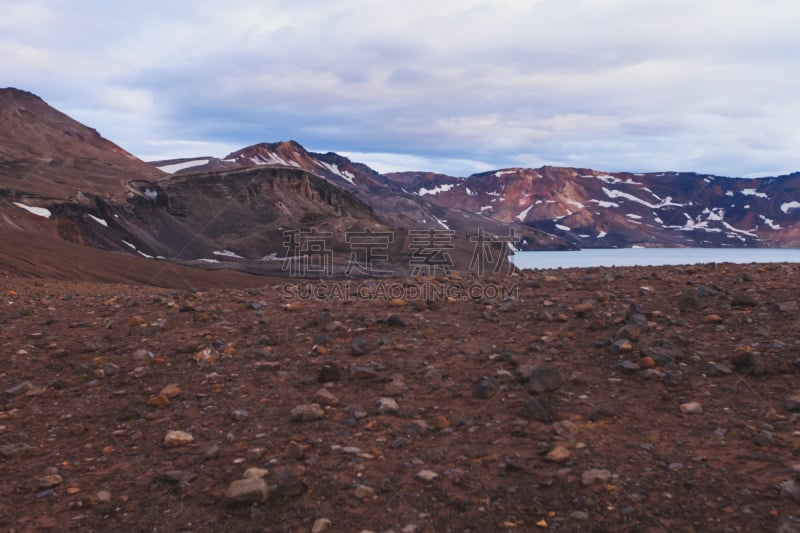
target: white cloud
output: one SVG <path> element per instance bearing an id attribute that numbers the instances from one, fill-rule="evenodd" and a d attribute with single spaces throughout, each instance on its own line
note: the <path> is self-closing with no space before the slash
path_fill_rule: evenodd
<path id="1" fill-rule="evenodd" d="M 421 171 L 442 173 L 458 177 L 466 177 L 473 174 L 490 170 L 495 168 L 492 164 L 482 161 L 463 159 L 436 157 L 430 157 L 407 154 L 365 152 L 338 152 L 343 156 L 355 161 L 365 163 L 371 168 L 381 173 L 412 171 Z"/>
<path id="2" fill-rule="evenodd" d="M 338 152 L 373 154 L 425 154 L 403 157 L 402 166 L 432 163 L 452 174 L 545 161 L 610 170 L 691 170 L 719 174 L 775 173 L 800 167 L 797 157 L 800 79 L 796 74 L 800 5 L 792 0 L 661 1 L 653 0 L 458 0 L 393 2 L 253 0 L 116 3 L 96 0 L 6 0 L 0 24 L 0 69 L 9 84 L 33 91 L 138 155 L 155 153 L 151 144 L 170 139 L 191 139 L 222 147 L 293 138 L 306 146 L 326 146 Z M 226 154 L 192 153 L 186 156 Z"/>

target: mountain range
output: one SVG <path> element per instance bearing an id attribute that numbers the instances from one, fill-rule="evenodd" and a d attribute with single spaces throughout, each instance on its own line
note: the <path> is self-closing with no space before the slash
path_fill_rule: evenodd
<path id="1" fill-rule="evenodd" d="M 286 259 L 297 235 L 324 235 L 324 249 L 333 273 L 345 273 L 366 247 L 354 245 L 359 237 L 373 239 L 373 261 L 379 271 L 400 274 L 437 265 L 464 270 L 476 256 L 477 234 L 488 235 L 493 251 L 501 254 L 505 243 L 522 250 L 644 246 L 800 246 L 800 173 L 759 179 L 732 178 L 684 172 L 623 173 L 561 167 L 509 168 L 462 177 L 422 172 L 381 173 L 334 153 L 311 153 L 294 141 L 252 145 L 220 158 L 214 156 L 143 162 L 95 131 L 75 121 L 29 92 L 9 88 L 0 90 L 0 231 L 14 231 L 115 252 L 215 269 L 224 267 L 256 273 L 286 273 Z M 428 261 L 433 255 L 447 262 Z"/>

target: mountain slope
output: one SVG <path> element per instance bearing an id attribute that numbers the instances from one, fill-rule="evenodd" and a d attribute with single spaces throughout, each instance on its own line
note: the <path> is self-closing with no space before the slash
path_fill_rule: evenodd
<path id="1" fill-rule="evenodd" d="M 246 147 L 227 155 L 224 159 L 206 158 L 169 160 L 150 163 L 163 170 L 174 172 L 176 176 L 202 175 L 207 172 L 216 170 L 272 167 L 290 169 L 301 169 L 325 179 L 334 185 L 350 192 L 372 208 L 380 223 L 399 234 L 411 230 L 452 231 L 464 239 L 480 230 L 492 235 L 507 236 L 510 230 L 508 222 L 490 218 L 463 208 L 459 205 L 443 205 L 432 202 L 427 198 L 407 192 L 402 185 L 380 174 L 366 165 L 353 162 L 344 157 L 334 153 L 321 154 L 307 151 L 294 140 L 276 143 L 262 143 Z M 516 238 L 515 245 L 522 249 L 568 249 L 573 246 L 566 240 L 535 228 L 516 225 L 513 231 Z"/>
<path id="2" fill-rule="evenodd" d="M 582 247 L 599 247 L 641 245 L 648 246 L 750 246 L 758 245 L 797 246 L 800 216 L 800 173 L 773 178 L 743 179 L 674 172 L 641 174 L 621 173 L 606 173 L 588 169 L 544 167 L 537 169 L 514 168 L 477 174 L 465 179 L 443 175 L 419 172 L 387 174 L 385 178 L 441 207 L 457 206 L 502 222 L 520 222 L 532 227 L 555 233 Z"/>
<path id="3" fill-rule="evenodd" d="M 0 189 L 11 195 L 37 196 L 47 199 L 79 201 L 88 193 L 110 199 L 120 199 L 126 195 L 126 180 L 136 178 L 158 181 L 166 175 L 101 136 L 98 132 L 81 124 L 53 108 L 33 94 L 13 88 L 0 89 L 0 183 Z"/>

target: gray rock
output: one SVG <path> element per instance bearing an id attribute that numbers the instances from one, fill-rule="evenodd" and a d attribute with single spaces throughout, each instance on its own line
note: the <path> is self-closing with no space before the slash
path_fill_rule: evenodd
<path id="1" fill-rule="evenodd" d="M 176 447 L 181 446 L 192 443 L 194 441 L 194 437 L 189 433 L 182 431 L 172 430 L 168 430 L 164 438 L 164 444 L 169 447 Z"/>
<path id="2" fill-rule="evenodd" d="M 483 318 L 489 321 L 493 322 L 497 322 L 499 321 L 499 317 L 498 313 L 494 310 L 486 310 L 482 312 L 482 314 Z"/>
<path id="3" fill-rule="evenodd" d="M 515 306 L 515 301 L 513 300 L 505 300 L 497 309 L 501 312 L 510 312 L 514 310 Z"/>
<path id="4" fill-rule="evenodd" d="M 395 314 L 391 314 L 386 318 L 385 323 L 386 325 L 394 327 L 407 327 L 407 322 L 399 315 Z"/>
<path id="5" fill-rule="evenodd" d="M 378 377 L 378 373 L 373 367 L 369 366 L 363 366 L 351 365 L 349 368 L 349 376 L 351 380 L 355 380 L 357 381 L 374 379 Z"/>
<path id="6" fill-rule="evenodd" d="M 266 481 L 262 478 L 252 478 L 248 479 L 238 480 L 231 483 L 224 493 L 225 498 L 236 503 L 250 503 L 265 502 L 269 496 L 269 490 Z"/>
<path id="7" fill-rule="evenodd" d="M 644 329 L 648 329 L 648 319 L 646 315 L 640 313 L 636 313 L 628 316 L 627 321 L 628 325 L 629 325 Z"/>
<path id="8" fill-rule="evenodd" d="M 544 392 L 557 390 L 563 386 L 565 382 L 564 378 L 558 368 L 551 366 L 544 366 L 533 369 L 529 378 L 529 392 L 540 394 Z"/>
<path id="9" fill-rule="evenodd" d="M 38 481 L 38 489 L 47 489 L 57 487 L 63 483 L 63 478 L 58 474 L 51 474 L 40 477 Z"/>
<path id="10" fill-rule="evenodd" d="M 794 500 L 795 502 L 800 503 L 800 490 L 797 486 L 794 480 L 787 480 L 781 484 L 781 495 L 789 498 Z"/>
<path id="11" fill-rule="evenodd" d="M 311 531 L 311 533 L 322 533 L 328 529 L 332 525 L 332 521 L 327 518 L 320 518 L 314 521 Z"/>
<path id="12" fill-rule="evenodd" d="M 200 459 L 201 463 L 202 462 L 208 461 L 215 458 L 219 455 L 220 450 L 218 444 L 213 444 L 205 450 L 204 450 L 203 454 Z"/>
<path id="13" fill-rule="evenodd" d="M 777 530 L 777 533 L 800 533 L 800 520 L 790 516 L 785 518 Z"/>
<path id="14" fill-rule="evenodd" d="M 725 364 L 721 363 L 710 363 L 708 370 L 708 375 L 712 377 L 718 377 L 732 374 L 733 370 Z"/>
<path id="15" fill-rule="evenodd" d="M 338 365 L 332 363 L 328 363 L 321 366 L 318 372 L 317 379 L 318 383 L 335 382 L 341 380 L 341 371 Z"/>
<path id="16" fill-rule="evenodd" d="M 735 294 L 732 299 L 731 305 L 735 307 L 754 307 L 758 306 L 758 303 L 752 295 L 746 294 Z"/>
<path id="17" fill-rule="evenodd" d="M 552 410 L 548 403 L 535 398 L 528 398 L 523 404 L 522 416 L 527 419 L 531 419 L 546 423 L 550 423 L 554 421 L 554 415 Z"/>
<path id="18" fill-rule="evenodd" d="M 304 460 L 304 450 L 302 446 L 298 443 L 292 440 L 287 447 L 285 454 L 287 458 L 297 460 Z"/>
<path id="19" fill-rule="evenodd" d="M 24 381 L 15 386 L 9 388 L 4 392 L 9 396 L 16 396 L 22 394 L 26 394 L 31 391 L 37 388 L 29 381 Z"/>
<path id="20" fill-rule="evenodd" d="M 800 311 L 800 307 L 797 300 L 792 300 L 790 301 L 782 302 L 777 304 L 778 309 L 780 312 L 791 313 Z"/>
<path id="21" fill-rule="evenodd" d="M 399 378 L 395 378 L 384 386 L 384 393 L 388 396 L 397 396 L 401 395 L 404 391 L 406 387 L 405 383 L 401 380 Z"/>
<path id="22" fill-rule="evenodd" d="M 329 325 L 332 321 L 332 313 L 328 310 L 322 310 L 317 316 L 315 321 L 317 326 L 324 328 Z"/>
<path id="23" fill-rule="evenodd" d="M 681 404 L 679 408 L 681 413 L 686 414 L 702 414 L 703 410 L 702 406 L 699 402 L 694 401 L 688 402 Z"/>
<path id="24" fill-rule="evenodd" d="M 159 480 L 181 485 L 186 485 L 197 478 L 197 474 L 191 471 L 179 470 L 168 470 L 161 473 Z"/>
<path id="25" fill-rule="evenodd" d="M 615 371 L 619 371 L 623 373 L 630 374 L 636 373 L 641 369 L 638 363 L 632 361 L 624 360 L 625 361 L 620 361 L 614 364 L 611 369 Z"/>
<path id="26" fill-rule="evenodd" d="M 647 380 L 662 380 L 666 376 L 665 372 L 656 368 L 651 369 L 646 369 L 642 371 L 640 375 L 641 375 L 642 379 Z"/>
<path id="27" fill-rule="evenodd" d="M 607 483 L 611 478 L 611 471 L 604 469 L 593 469 L 583 472 L 581 479 L 581 485 L 585 487 L 591 486 L 591 485 Z"/>
<path id="28" fill-rule="evenodd" d="M 763 430 L 756 434 L 753 438 L 753 442 L 759 446 L 765 446 L 773 444 L 775 441 L 775 434 L 770 431 Z"/>
<path id="29" fill-rule="evenodd" d="M 556 446 L 545 456 L 547 460 L 558 463 L 564 462 L 568 460 L 571 456 L 570 451 L 566 448 L 562 446 Z"/>
<path id="30" fill-rule="evenodd" d="M 513 374 L 516 381 L 521 383 L 529 381 L 536 367 L 530 364 L 521 364 L 515 369 Z"/>
<path id="31" fill-rule="evenodd" d="M 284 469 L 278 473 L 276 485 L 274 486 L 275 495 L 281 497 L 296 497 L 301 495 L 307 491 L 308 487 L 298 476 L 297 472 L 292 469 Z"/>
<path id="32" fill-rule="evenodd" d="M 700 305 L 699 301 L 696 295 L 690 292 L 684 292 L 679 296 L 678 301 L 678 307 L 681 312 L 699 309 Z"/>
<path id="33" fill-rule="evenodd" d="M 695 290 L 695 294 L 699 297 L 707 297 L 715 295 L 717 293 L 714 290 L 705 286 L 698 286 Z"/>
<path id="34" fill-rule="evenodd" d="M 231 418 L 236 421 L 241 421 L 245 420 L 249 418 L 249 413 L 247 410 L 241 409 L 236 409 L 231 412 Z"/>
<path id="35" fill-rule="evenodd" d="M 316 421 L 324 418 L 325 414 L 324 409 L 318 404 L 315 403 L 311 404 L 301 404 L 292 409 L 290 413 L 290 420 L 297 422 L 307 422 Z"/>
<path id="36" fill-rule="evenodd" d="M 318 403 L 322 406 L 330 406 L 337 405 L 339 402 L 338 398 L 326 388 L 322 387 L 314 394 L 313 399 L 315 403 Z"/>
<path id="37" fill-rule="evenodd" d="M 617 340 L 624 339 L 628 339 L 637 340 L 641 337 L 642 333 L 642 329 L 639 327 L 632 324 L 627 324 L 618 330 L 614 338 Z"/>
<path id="38" fill-rule="evenodd" d="M 376 403 L 376 409 L 379 414 L 393 415 L 399 413 L 399 406 L 396 400 L 388 397 L 384 397 L 379 399 Z"/>
<path id="39" fill-rule="evenodd" d="M 800 390 L 796 390 L 789 394 L 785 399 L 784 404 L 787 410 L 792 411 L 800 411 Z"/>
<path id="40" fill-rule="evenodd" d="M 369 343 L 367 339 L 363 337 L 357 337 L 352 340 L 351 345 L 351 354 L 355 356 L 360 356 L 365 354 L 369 352 Z"/>
<path id="41" fill-rule="evenodd" d="M 359 485 L 354 489 L 354 494 L 357 498 L 362 499 L 367 499 L 373 497 L 375 494 L 375 490 L 367 485 Z"/>
<path id="42" fill-rule="evenodd" d="M 642 344 L 639 349 L 641 356 L 651 358 L 660 366 L 666 366 L 671 364 L 680 356 L 680 352 L 676 349 L 668 346 L 654 346 L 647 344 Z"/>
<path id="43" fill-rule="evenodd" d="M 246 470 L 243 475 L 243 479 L 264 479 L 270 472 L 266 469 L 255 467 L 251 467 Z"/>
<path id="44" fill-rule="evenodd" d="M 0 457 L 6 458 L 8 459 L 21 456 L 25 454 L 30 451 L 34 450 L 35 448 L 24 443 L 14 444 L 0 445 Z"/>
<path id="45" fill-rule="evenodd" d="M 148 350 L 140 349 L 134 352 L 132 356 L 133 361 L 140 364 L 147 364 L 151 362 L 155 357 L 153 353 Z"/>
<path id="46" fill-rule="evenodd" d="M 633 351 L 633 345 L 629 339 L 622 338 L 617 340 L 611 345 L 610 349 L 611 353 L 615 355 L 623 353 L 628 353 Z"/>
<path id="47" fill-rule="evenodd" d="M 483 377 L 473 388 L 473 395 L 478 398 L 483 399 L 487 399 L 496 394 L 498 389 L 496 384 L 491 377 Z"/>
<path id="48" fill-rule="evenodd" d="M 439 476 L 437 473 L 430 470 L 421 470 L 415 474 L 415 478 L 425 482 L 431 482 L 438 478 Z"/>

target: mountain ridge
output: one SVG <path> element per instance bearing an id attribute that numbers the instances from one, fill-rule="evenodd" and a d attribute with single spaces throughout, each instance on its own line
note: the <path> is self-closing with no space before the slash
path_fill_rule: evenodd
<path id="1" fill-rule="evenodd" d="M 0 226 L 35 233 L 101 249 L 213 268 L 231 268 L 260 273 L 280 273 L 285 264 L 274 260 L 286 252 L 286 232 L 314 227 L 330 236 L 336 272 L 343 273 L 352 259 L 348 234 L 368 232 L 392 236 L 385 261 L 407 272 L 422 235 L 445 235 L 449 253 L 462 264 L 474 262 L 476 235 L 485 233 L 499 252 L 503 242 L 522 250 L 639 246 L 800 246 L 800 173 L 768 178 L 732 178 L 692 173 L 629 173 L 547 166 L 536 169 L 518 167 L 477 173 L 464 178 L 429 172 L 382 173 L 334 152 L 309 152 L 297 141 L 265 142 L 245 147 L 221 157 L 181 158 L 147 163 L 24 90 L 1 89 L 0 104 Z"/>
<path id="2" fill-rule="evenodd" d="M 560 237 L 578 247 L 654 246 L 800 246 L 800 227 L 795 227 L 800 219 L 800 172 L 775 177 L 737 178 L 692 172 L 608 172 L 591 169 L 547 165 L 537 168 L 516 167 L 482 172 L 463 177 L 423 171 L 380 174 L 363 164 L 357 164 L 334 153 L 322 154 L 307 151 L 295 140 L 273 143 L 261 143 L 240 149 L 225 158 L 229 166 L 288 166 L 302 168 L 360 194 L 366 189 L 371 195 L 381 190 L 418 198 L 444 209 L 455 209 L 480 217 L 474 224 L 489 220 L 501 224 L 518 224 Z M 181 170 L 189 174 L 198 169 Z M 419 221 L 430 219 L 420 215 Z"/>

